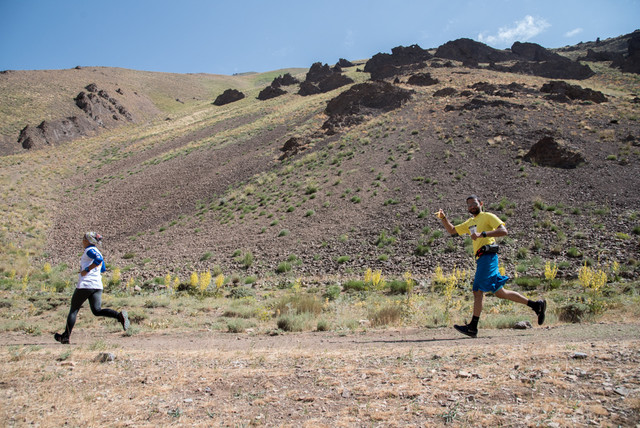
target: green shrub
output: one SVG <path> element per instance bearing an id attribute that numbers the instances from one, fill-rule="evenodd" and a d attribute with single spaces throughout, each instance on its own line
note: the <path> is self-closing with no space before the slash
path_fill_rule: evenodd
<path id="1" fill-rule="evenodd" d="M 329 326 L 329 322 L 327 320 L 321 319 L 322 320 L 318 320 L 316 329 L 320 332 L 324 331 L 328 331 L 330 330 Z"/>
<path id="2" fill-rule="evenodd" d="M 525 247 L 521 247 L 517 250 L 516 257 L 518 259 L 522 259 L 520 260 L 527 259 L 529 256 L 529 249 Z"/>
<path id="3" fill-rule="evenodd" d="M 349 256 L 342 256 L 338 257 L 337 260 L 336 260 L 338 264 L 343 264 L 351 260 Z"/>
<path id="4" fill-rule="evenodd" d="M 521 276 L 513 280 L 514 283 L 524 290 L 533 290 L 537 289 L 540 284 L 542 280 L 540 278 Z"/>
<path id="5" fill-rule="evenodd" d="M 255 297 L 256 293 L 253 289 L 245 287 L 239 286 L 241 287 L 236 287 L 231 289 L 229 292 L 229 297 L 234 299 L 238 299 L 250 297 Z"/>
<path id="6" fill-rule="evenodd" d="M 205 261 L 211 258 L 214 255 L 211 252 L 207 252 L 200 257 L 200 261 Z"/>
<path id="7" fill-rule="evenodd" d="M 246 252 L 242 261 L 243 266 L 248 269 L 253 263 L 254 257 L 253 259 L 253 255 L 251 252 Z"/>
<path id="8" fill-rule="evenodd" d="M 363 291 L 367 289 L 367 285 L 364 281 L 360 280 L 349 280 L 344 283 L 343 286 L 344 291 L 351 291 L 349 290 L 358 291 Z"/>
<path id="9" fill-rule="evenodd" d="M 244 333 L 249 325 L 246 320 L 242 319 L 233 319 L 228 321 L 227 322 L 227 328 L 228 332 L 233 333 Z"/>
<path id="10" fill-rule="evenodd" d="M 307 317 L 292 315 L 286 315 L 280 317 L 277 321 L 277 327 L 281 330 L 288 332 L 300 332 L 304 331 L 307 321 Z"/>
<path id="11" fill-rule="evenodd" d="M 283 237 L 289 235 L 290 232 L 286 229 L 284 229 L 279 232 L 278 237 Z"/>
<path id="12" fill-rule="evenodd" d="M 388 245 L 392 245 L 396 242 L 396 238 L 392 236 L 387 236 L 387 235 L 386 231 L 382 231 L 381 233 L 374 243 L 377 247 L 381 248 Z"/>
<path id="13" fill-rule="evenodd" d="M 331 301 L 336 300 L 339 296 L 341 292 L 341 287 L 338 285 L 332 285 L 327 288 L 327 289 L 323 297 Z"/>
<path id="14" fill-rule="evenodd" d="M 285 261 L 280 263 L 279 264 L 276 269 L 276 273 L 284 273 L 289 272 L 292 270 L 292 266 L 291 263 Z"/>
<path id="15" fill-rule="evenodd" d="M 394 294 L 408 294 L 412 289 L 412 284 L 408 284 L 406 281 L 402 280 L 392 280 L 387 284 L 391 293 Z"/>
<path id="16" fill-rule="evenodd" d="M 567 256 L 574 258 L 578 258 L 582 257 L 582 254 L 579 249 L 575 247 L 572 247 L 567 250 Z"/>

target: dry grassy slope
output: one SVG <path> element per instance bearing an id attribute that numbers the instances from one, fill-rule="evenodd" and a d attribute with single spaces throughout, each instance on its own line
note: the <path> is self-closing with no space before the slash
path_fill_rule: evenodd
<path id="1" fill-rule="evenodd" d="M 150 72 L 104 67 L 83 67 L 79 69 L 22 71 L 7 71 L 0 74 L 0 130 L 3 152 L 16 153 L 15 145 L 20 131 L 27 125 L 35 126 L 44 120 L 54 120 L 64 117 L 81 114 L 73 100 L 89 83 L 96 83 L 99 88 L 107 91 L 129 110 L 137 122 L 153 119 L 160 114 L 183 114 L 195 105 L 210 103 L 215 97 L 228 88 L 235 88 L 243 91 L 265 86 L 279 74 L 288 72 L 299 74 L 303 69 L 287 69 L 264 73 L 253 73 L 240 76 L 234 76 L 203 74 L 181 74 Z M 116 93 L 116 89 L 121 89 L 123 94 Z"/>
<path id="2" fill-rule="evenodd" d="M 124 75 L 110 77 L 112 84 L 127 82 L 169 114 L 54 149 L 2 158 L 3 223 L 3 248 L 20 246 L 40 263 L 74 262 L 78 252 L 78 233 L 96 228 L 108 237 L 105 250 L 112 265 L 127 268 L 123 279 L 162 276 L 169 268 L 184 273 L 220 266 L 228 273 L 271 275 L 279 263 L 295 253 L 301 263 L 293 263 L 296 273 L 318 277 L 326 274 L 355 275 L 368 265 L 394 275 L 409 270 L 423 277 L 437 265 L 472 267 L 462 241 L 432 235 L 440 226 L 428 214 L 443 206 L 452 218 L 465 219 L 463 196 L 473 192 L 482 195 L 489 207 L 505 199 L 504 215 L 512 235 L 504 242 L 506 264 L 512 272 L 522 248 L 543 259 L 567 260 L 574 265 L 563 273 L 572 274 L 583 259 L 567 257 L 567 248 L 576 247 L 586 258 L 621 261 L 633 273 L 639 243 L 632 231 L 638 224 L 638 148 L 623 140 L 629 135 L 640 136 L 637 105 L 631 102 L 638 89 L 638 77 L 621 74 L 603 65 L 593 65 L 600 73 L 587 81 L 571 82 L 605 92 L 611 101 L 600 105 L 560 104 L 548 101 L 537 90 L 547 79 L 462 68 L 426 70 L 441 81 L 434 87 L 416 88 L 411 103 L 331 137 L 314 134 L 323 123 L 325 103 L 344 89 L 305 98 L 290 94 L 264 102 L 254 99 L 259 90 L 284 71 L 255 75 L 226 77 L 199 75 L 182 76 L 97 68 L 65 71 Z M 444 111 L 447 105 L 462 106 L 469 97 L 433 98 L 434 91 L 450 85 L 460 91 L 480 81 L 502 84 L 517 82 L 535 91 L 531 94 L 517 93 L 515 98 L 484 97 L 519 104 L 524 108 L 487 107 L 473 111 Z M 573 171 L 544 168 L 519 162 L 518 154 L 529 149 L 543 133 L 551 133 L 581 149 L 588 164 Z M 280 146 L 292 135 L 307 138 L 308 150 L 283 162 L 277 161 Z M 223 107 L 211 106 L 212 99 L 229 86 L 244 88 L 248 98 Z M 230 255 L 236 250 L 253 253 L 256 262 L 246 271 Z M 533 204 L 538 200 L 559 209 L 534 213 Z M 430 247 L 427 256 L 414 255 L 419 243 Z M 349 69 L 348 73 L 359 82 L 368 75 Z M 66 91 L 73 96 L 94 78 Z M 626 233 L 631 239 L 615 239 L 617 233 Z M 347 263 L 336 263 L 339 256 L 349 256 Z M 539 273 L 540 265 L 529 268 L 527 273 Z M 606 160 L 612 154 L 625 162 Z M 378 244 L 382 234 L 391 239 Z"/>
<path id="3" fill-rule="evenodd" d="M 252 97 L 221 108 L 207 105 L 177 120 L 151 126 L 136 134 L 117 135 L 93 163 L 65 182 L 66 196 L 60 199 L 50 239 L 50 254 L 57 262 L 74 259 L 78 231 L 94 227 L 109 237 L 107 251 L 113 264 L 128 269 L 127 275 L 145 278 L 162 275 L 169 269 L 185 272 L 221 266 L 226 273 L 269 275 L 293 253 L 303 262 L 293 267 L 298 274 L 317 276 L 328 274 L 353 275 L 368 265 L 396 275 L 408 270 L 424 277 L 438 264 L 472 267 L 461 239 L 450 245 L 446 236 L 433 239 L 428 256 L 415 256 L 416 246 L 429 240 L 440 226 L 431 216 L 419 217 L 442 206 L 453 218 L 465 219 L 464 197 L 471 192 L 482 195 L 488 206 L 506 200 L 504 211 L 511 234 L 505 246 L 505 261 L 513 272 L 517 250 L 534 248 L 542 259 L 568 260 L 574 265 L 564 273 L 573 274 L 582 260 L 568 257 L 567 250 L 575 246 L 586 257 L 626 263 L 637 254 L 638 243 L 631 230 L 637 224 L 638 150 L 622 140 L 628 135 L 640 135 L 637 110 L 625 85 L 632 85 L 634 77 L 608 72 L 578 84 L 607 92 L 611 101 L 600 105 L 559 104 L 545 100 L 540 92 L 503 99 L 525 108 L 486 107 L 472 112 L 445 111 L 445 105 L 463 105 L 468 97 L 433 98 L 434 91 L 450 85 L 460 91 L 481 80 L 501 85 L 517 82 L 537 91 L 546 79 L 458 68 L 427 70 L 442 82 L 434 87 L 416 88 L 413 100 L 400 109 L 377 117 L 334 137 L 310 136 L 321 126 L 325 102 L 340 92 L 304 98 L 291 94 L 261 103 Z M 579 148 L 587 159 L 587 165 L 571 171 L 539 167 L 518 161 L 518 154 L 529 149 L 544 133 L 551 133 Z M 292 135 L 309 137 L 310 149 L 284 162 L 276 161 L 281 145 Z M 246 273 L 231 256 L 234 251 L 251 252 L 256 260 Z M 532 214 L 536 199 L 561 209 Z M 383 232 L 395 242 L 375 245 Z M 606 159 L 612 154 L 627 160 L 624 164 Z M 629 234 L 631 239 L 615 239 L 616 232 Z M 340 256 L 351 257 L 347 263 L 337 264 Z M 367 77 L 362 73 L 349 72 L 359 80 Z"/>

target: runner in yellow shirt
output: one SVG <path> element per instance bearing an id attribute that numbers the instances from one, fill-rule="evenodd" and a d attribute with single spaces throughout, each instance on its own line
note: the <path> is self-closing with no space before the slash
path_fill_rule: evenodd
<path id="1" fill-rule="evenodd" d="M 476 338 L 478 331 L 478 323 L 483 305 L 483 296 L 485 292 L 491 292 L 497 297 L 526 305 L 533 309 L 538 317 L 538 324 L 542 325 L 545 319 L 546 305 L 546 300 L 531 301 L 517 292 L 504 289 L 504 285 L 510 278 L 499 273 L 498 248 L 495 244 L 495 238 L 508 235 L 505 223 L 494 214 L 482 211 L 483 204 L 476 195 L 470 195 L 466 201 L 468 210 L 473 216 L 466 221 L 456 226 L 449 221 L 441 208 L 435 215 L 441 220 L 446 230 L 453 236 L 469 234 L 473 242 L 473 248 L 477 264 L 473 285 L 474 302 L 473 315 L 471 322 L 465 325 L 453 325 L 456 330 L 468 336 Z"/>

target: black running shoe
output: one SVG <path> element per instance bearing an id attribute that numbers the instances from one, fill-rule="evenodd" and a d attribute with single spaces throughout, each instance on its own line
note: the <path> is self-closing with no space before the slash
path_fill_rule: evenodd
<path id="1" fill-rule="evenodd" d="M 130 326 L 130 322 L 126 311 L 123 311 L 118 314 L 118 320 L 122 325 L 124 331 L 127 331 Z"/>
<path id="2" fill-rule="evenodd" d="M 478 331 L 477 329 L 473 329 L 471 328 L 467 325 L 454 325 L 454 328 L 459 332 L 473 338 L 476 338 Z"/>
<path id="3" fill-rule="evenodd" d="M 54 335 L 54 339 L 62 344 L 69 344 L 69 337 L 64 334 L 55 333 Z"/>
<path id="4" fill-rule="evenodd" d="M 535 311 L 538 317 L 538 325 L 542 325 L 543 324 L 545 320 L 546 308 L 546 300 L 542 299 L 537 301 L 537 308 Z"/>

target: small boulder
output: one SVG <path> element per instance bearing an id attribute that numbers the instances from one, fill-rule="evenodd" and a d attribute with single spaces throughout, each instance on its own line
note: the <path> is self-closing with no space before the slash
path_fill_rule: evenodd
<path id="1" fill-rule="evenodd" d="M 287 92 L 279 88 L 276 88 L 272 86 L 268 86 L 260 92 L 257 98 L 257 99 L 261 100 L 265 100 L 277 97 L 286 94 Z"/>
<path id="2" fill-rule="evenodd" d="M 515 323 L 513 327 L 513 329 L 523 330 L 530 329 L 533 327 L 529 321 L 520 321 L 516 323 Z"/>
<path id="3" fill-rule="evenodd" d="M 223 93 L 219 95 L 213 103 L 213 105 L 220 106 L 225 105 L 242 99 L 246 96 L 242 92 L 235 89 L 226 89 Z"/>
<path id="4" fill-rule="evenodd" d="M 599 103 L 606 102 L 607 100 L 606 96 L 601 92 L 593 90 L 589 88 L 583 88 L 577 85 L 572 85 L 562 81 L 552 81 L 543 85 L 540 90 L 542 92 L 551 94 L 548 98 L 553 100 L 562 101 L 566 98 L 573 100 L 592 101 L 590 102 Z"/>
<path id="5" fill-rule="evenodd" d="M 418 86 L 430 86 L 439 83 L 439 80 L 432 77 L 430 73 L 418 73 L 408 77 L 407 84 Z"/>
<path id="6" fill-rule="evenodd" d="M 524 160 L 530 162 L 534 162 L 542 166 L 554 167 L 568 169 L 572 169 L 585 162 L 584 156 L 576 149 L 569 146 L 561 140 L 557 140 L 550 136 L 545 136 L 532 146 L 528 153 L 524 156 Z"/>
<path id="7" fill-rule="evenodd" d="M 336 65 L 342 68 L 354 67 L 353 66 L 355 65 L 353 63 L 343 58 L 340 58 Z"/>

